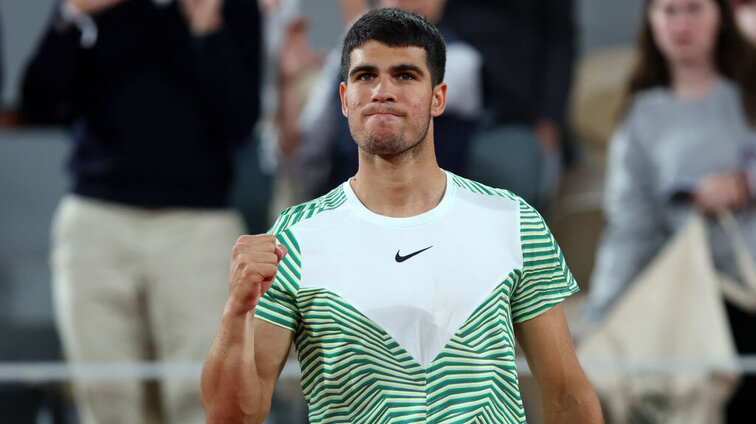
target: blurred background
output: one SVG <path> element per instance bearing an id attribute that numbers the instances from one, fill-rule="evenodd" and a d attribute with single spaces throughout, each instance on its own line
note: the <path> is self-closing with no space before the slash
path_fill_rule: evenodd
<path id="1" fill-rule="evenodd" d="M 237 21 L 238 32 L 227 17 L 225 30 L 237 38 L 234 47 L 260 61 L 248 65 L 251 97 L 247 103 L 260 105 L 240 119 L 243 130 L 226 138 L 240 139 L 222 153 L 229 170 L 218 190 L 225 191 L 216 205 L 213 196 L 176 195 L 176 203 L 162 203 L 145 194 L 151 190 L 135 184 L 132 192 L 105 189 L 83 176 L 91 169 L 87 140 L 95 139 L 95 111 L 86 108 L 83 125 L 76 109 L 92 96 L 77 97 L 76 90 L 93 90 L 88 82 L 99 79 L 98 70 L 120 60 L 96 53 L 98 44 L 114 36 L 107 26 L 121 6 L 93 13 L 99 32 L 88 46 L 87 14 L 69 10 L 52 0 L 0 0 L 0 291 L 0 422 L 40 424 L 88 422 L 74 405 L 73 377 L 86 381 L 138 379 L 149 384 L 142 404 L 152 411 L 146 422 L 181 422 L 160 397 L 167 394 L 158 382 L 170 380 L 180 386 L 198 386 L 202 356 L 146 356 L 140 367 L 124 358 L 86 360 L 85 354 L 76 362 L 115 365 L 75 369 L 65 366 L 64 356 L 68 356 L 59 336 L 53 286 L 52 253 L 51 234 L 71 193 L 142 210 L 206 207 L 237 211 L 246 233 L 264 232 L 283 208 L 322 193 L 339 159 L 331 156 L 331 166 L 324 162 L 322 141 L 310 140 L 309 132 L 318 134 L 324 111 L 314 111 L 313 103 L 335 102 L 334 71 L 320 71 L 329 66 L 328 51 L 339 45 L 357 2 L 329 0 L 271 1 L 239 0 L 260 9 L 258 20 Z M 643 1 L 607 0 L 542 1 L 531 7 L 506 5 L 512 2 L 450 0 L 440 22 L 453 29 L 457 36 L 478 51 L 483 68 L 460 72 L 481 72 L 482 98 L 463 119 L 473 118 L 479 141 L 493 136 L 496 122 L 533 123 L 540 142 L 551 137 L 553 158 L 544 154 L 542 180 L 531 201 L 544 215 L 583 291 L 564 305 L 575 337 L 592 325 L 582 320 L 598 247 L 607 223 L 604 210 L 608 144 L 622 115 L 621 103 L 634 63 L 636 37 L 645 6 Z M 469 29 L 477 13 L 489 7 L 514 14 L 513 27 L 527 38 L 529 33 L 518 24 L 518 17 L 547 20 L 533 44 L 545 52 L 522 52 L 523 66 L 504 63 L 516 74 L 553 65 L 558 76 L 535 82 L 534 93 L 553 92 L 554 113 L 520 100 L 531 93 L 516 93 L 509 100 L 510 108 L 535 109 L 531 116 L 512 118 L 511 111 L 497 111 L 490 66 L 501 66 L 489 53 L 497 48 L 518 50 L 495 33 Z M 277 391 L 269 423 L 306 423 L 306 410 L 298 386 L 296 363 L 288 367 Z M 43 87 L 70 84 L 72 111 L 58 114 L 62 106 L 56 103 L 53 114 L 45 117 L 34 87 Z M 93 68 L 68 84 L 65 66 L 54 61 L 68 48 L 95 51 L 77 63 Z M 149 86 L 134 81 L 134 90 L 144 90 L 144 102 L 158 104 L 148 112 L 160 114 L 155 125 L 193 115 L 160 115 L 175 104 L 169 94 L 151 101 Z M 522 384 L 529 422 L 539 423 L 536 389 L 524 366 Z M 78 37 L 73 44 L 43 47 L 51 31 L 63 34 L 74 26 Z M 191 37 L 206 29 L 181 5 Z M 199 72 L 197 78 L 232 80 L 241 75 L 226 69 L 210 76 Z M 245 30 L 260 34 L 256 46 L 244 44 Z M 549 55 L 544 37 L 552 37 L 562 50 Z M 134 10 L 123 29 L 144 25 Z M 113 227 L 104 220 L 88 227 L 92 233 Z M 139 162 L 137 154 L 133 167 L 147 169 L 160 162 Z M 214 329 L 220 315 L 214 303 L 209 325 Z M 150 74 L 140 60 L 129 72 Z M 212 132 L 215 116 L 208 118 L 209 138 L 225 137 Z M 152 2 L 159 8 L 169 9 L 173 0 Z M 145 182 L 151 178 L 171 180 L 171 176 L 145 174 Z M 112 89 L 115 78 L 93 87 Z M 231 237 L 222 254 L 227 257 L 236 237 Z M 193 194 L 207 187 L 180 186 Z M 152 121 L 138 116 L 139 123 L 149 129 Z M 165 160 L 182 161 L 188 157 L 166 155 Z M 180 79 L 181 72 L 165 77 L 167 82 Z M 198 89 L 196 97 L 203 103 L 205 93 Z M 221 40 L 207 41 L 210 50 Z M 98 108 L 116 107 L 95 101 Z M 468 176 L 464 167 L 453 171 Z M 213 62 L 196 65 L 203 70 Z M 197 117 L 206 113 L 200 104 Z M 78 147 L 72 154 L 72 137 Z M 164 149 L 181 149 L 180 143 Z M 292 79 L 293 90 L 284 92 Z"/>

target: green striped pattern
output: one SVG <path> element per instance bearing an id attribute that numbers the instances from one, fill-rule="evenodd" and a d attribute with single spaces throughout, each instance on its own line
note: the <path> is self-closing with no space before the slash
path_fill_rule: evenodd
<path id="1" fill-rule="evenodd" d="M 513 322 L 525 321 L 556 304 L 578 289 L 553 238 L 537 212 L 523 201 L 505 190 L 494 189 L 454 175 L 453 180 L 457 187 L 484 195 L 503 196 L 520 203 L 520 224 L 524 266 L 511 272 L 472 314 L 426 370 L 401 346 L 379 327 L 339 296 L 325 289 L 298 287 L 301 260 L 299 247 L 289 228 L 297 222 L 343 204 L 345 197 L 341 186 L 322 198 L 286 210 L 271 230 L 291 252 L 282 262 L 274 285 L 261 300 L 256 312 L 258 317 L 294 331 L 298 357 L 302 371 L 301 384 L 308 403 L 310 423 L 521 423 L 525 421 L 515 366 Z"/>

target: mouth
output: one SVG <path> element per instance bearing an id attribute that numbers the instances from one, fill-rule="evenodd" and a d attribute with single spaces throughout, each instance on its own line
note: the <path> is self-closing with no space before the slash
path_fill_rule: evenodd
<path id="1" fill-rule="evenodd" d="M 692 39 L 689 37 L 678 37 L 673 40 L 676 45 L 683 46 L 687 45 L 692 43 Z"/>
<path id="2" fill-rule="evenodd" d="M 389 118 L 397 118 L 403 116 L 401 115 L 396 113 L 386 112 L 374 112 L 376 113 L 372 113 L 365 115 L 368 117 Z"/>
<path id="3" fill-rule="evenodd" d="M 398 110 L 386 108 L 374 108 L 376 109 L 371 109 L 364 112 L 364 115 L 367 117 L 375 116 L 380 118 L 403 117 L 405 114 Z"/>

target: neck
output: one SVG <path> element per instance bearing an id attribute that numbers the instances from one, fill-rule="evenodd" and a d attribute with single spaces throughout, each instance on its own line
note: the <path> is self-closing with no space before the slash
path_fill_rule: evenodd
<path id="1" fill-rule="evenodd" d="M 673 92 L 682 99 L 689 100 L 699 98 L 707 94 L 717 81 L 718 77 L 718 73 L 712 61 L 704 61 L 702 62 L 684 62 L 671 64 L 671 83 Z"/>
<path id="2" fill-rule="evenodd" d="M 437 165 L 431 134 L 429 139 L 422 143 L 428 147 L 409 155 L 402 154 L 386 157 L 372 154 L 359 150 L 359 168 L 357 173 L 350 181 L 351 186 L 359 200 L 371 211 L 381 215 L 393 217 L 410 217 L 429 211 L 441 202 L 446 188 L 446 175 Z"/>

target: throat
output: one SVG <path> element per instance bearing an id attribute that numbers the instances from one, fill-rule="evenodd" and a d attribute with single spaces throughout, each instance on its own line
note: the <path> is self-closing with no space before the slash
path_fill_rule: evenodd
<path id="1" fill-rule="evenodd" d="M 369 210 L 380 215 L 399 218 L 416 216 L 429 211 L 439 205 L 443 198 L 446 190 L 446 174 L 436 166 L 434 172 L 427 174 L 423 173 L 416 175 L 402 175 L 402 173 L 395 173 L 387 175 L 382 178 L 374 178 L 368 173 L 363 173 L 361 169 L 349 182 L 352 189 L 359 200 Z"/>

